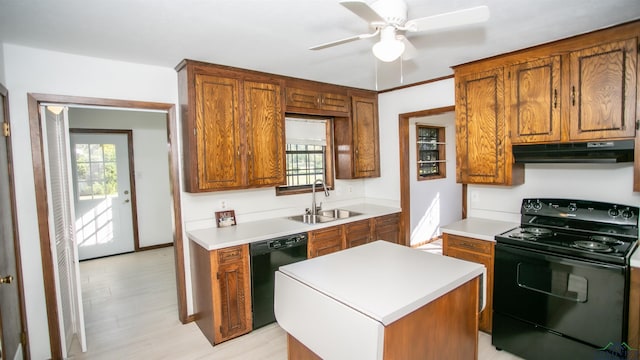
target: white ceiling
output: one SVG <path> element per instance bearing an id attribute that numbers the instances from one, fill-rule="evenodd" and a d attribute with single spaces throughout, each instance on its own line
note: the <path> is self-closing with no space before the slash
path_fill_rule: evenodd
<path id="1" fill-rule="evenodd" d="M 318 51 L 307 50 L 311 46 L 368 32 L 368 24 L 340 5 L 338 0 L 48 0 L 0 0 L 0 42 L 9 43 L 70 53 L 173 68 L 184 58 L 361 88 L 382 90 L 452 74 L 451 66 L 611 26 L 640 18 L 640 0 L 407 0 L 410 19 L 486 4 L 492 12 L 489 21 L 484 24 L 425 34 L 408 34 L 409 38 L 419 51 L 414 59 L 402 62 L 384 63 L 376 61 L 371 52 L 375 39 L 362 40 Z"/>

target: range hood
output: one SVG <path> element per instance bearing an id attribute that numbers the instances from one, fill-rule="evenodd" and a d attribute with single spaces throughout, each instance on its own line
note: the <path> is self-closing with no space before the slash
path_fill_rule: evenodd
<path id="1" fill-rule="evenodd" d="M 634 161 L 634 140 L 620 140 L 616 141 L 583 142 L 575 143 L 534 144 L 520 145 L 513 145 L 512 149 L 515 163 L 607 163 L 630 162 Z"/>

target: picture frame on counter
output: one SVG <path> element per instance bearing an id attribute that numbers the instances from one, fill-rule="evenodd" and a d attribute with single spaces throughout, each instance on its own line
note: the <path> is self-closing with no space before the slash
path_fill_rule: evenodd
<path id="1" fill-rule="evenodd" d="M 219 228 L 231 226 L 235 226 L 236 224 L 235 210 L 226 210 L 224 211 L 219 211 L 215 212 L 216 225 Z"/>

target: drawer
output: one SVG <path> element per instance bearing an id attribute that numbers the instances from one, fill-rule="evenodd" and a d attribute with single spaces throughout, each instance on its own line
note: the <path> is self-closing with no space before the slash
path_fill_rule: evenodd
<path id="1" fill-rule="evenodd" d="M 243 257 L 243 246 L 238 246 L 234 247 L 225 248 L 217 250 L 218 262 L 220 264 L 224 264 L 239 261 L 241 261 Z"/>
<path id="2" fill-rule="evenodd" d="M 445 235 L 446 246 L 450 248 L 456 248 L 468 251 L 476 252 L 484 254 L 491 256 L 493 252 L 493 243 L 490 241 L 475 239 L 461 236 L 446 234 Z"/>

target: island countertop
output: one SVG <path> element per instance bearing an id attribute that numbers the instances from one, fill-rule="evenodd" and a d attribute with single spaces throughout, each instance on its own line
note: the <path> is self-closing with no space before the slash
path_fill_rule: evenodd
<path id="1" fill-rule="evenodd" d="M 486 272 L 484 265 L 426 252 L 380 240 L 368 244 L 300 262 L 280 267 L 280 272 L 362 313 L 386 326 L 476 277 Z"/>

